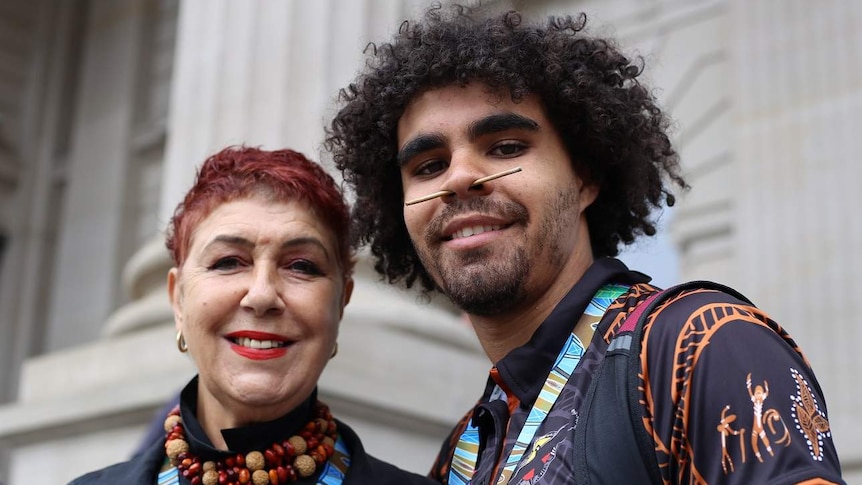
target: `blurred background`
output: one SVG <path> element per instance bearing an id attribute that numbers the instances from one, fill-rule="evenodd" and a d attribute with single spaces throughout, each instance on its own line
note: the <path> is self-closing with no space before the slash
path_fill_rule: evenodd
<path id="1" fill-rule="evenodd" d="M 230 143 L 294 148 L 332 167 L 321 143 L 339 89 L 347 85 L 364 62 L 362 52 L 368 42 L 386 39 L 407 18 L 414 18 L 431 2 L 379 0 L 0 0 L 0 480 L 8 485 L 54 485 L 130 456 L 155 411 L 195 373 L 190 360 L 177 352 L 164 282 L 170 263 L 160 232 L 206 156 Z M 647 82 L 675 120 L 674 138 L 691 189 L 672 210 L 661 214 L 662 234 L 625 251 L 623 259 L 665 286 L 680 280 L 707 278 L 733 285 L 786 326 L 808 355 L 828 399 L 829 420 L 848 483 L 862 482 L 862 421 L 858 417 L 862 356 L 853 295 L 862 295 L 862 215 L 862 164 L 862 3 L 852 0 L 567 0 L 484 1 L 482 9 L 520 9 L 530 18 L 586 11 L 590 34 L 615 36 L 626 51 L 645 58 Z M 331 361 L 320 384 L 320 396 L 361 435 L 371 453 L 412 470 L 427 472 L 443 435 L 480 394 L 489 365 L 465 321 L 445 302 L 424 300 L 381 283 L 363 258 L 355 292 L 342 323 L 339 355 Z"/>

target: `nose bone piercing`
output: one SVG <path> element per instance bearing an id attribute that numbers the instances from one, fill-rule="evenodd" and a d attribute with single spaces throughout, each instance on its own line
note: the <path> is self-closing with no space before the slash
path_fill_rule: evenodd
<path id="1" fill-rule="evenodd" d="M 480 178 L 470 184 L 469 188 L 473 188 L 483 184 L 483 183 L 522 171 L 521 167 L 516 167 L 494 174 Z M 435 198 L 447 195 L 454 194 L 454 192 L 450 190 L 442 190 L 405 202 L 405 205 L 408 206 L 434 199 Z"/>

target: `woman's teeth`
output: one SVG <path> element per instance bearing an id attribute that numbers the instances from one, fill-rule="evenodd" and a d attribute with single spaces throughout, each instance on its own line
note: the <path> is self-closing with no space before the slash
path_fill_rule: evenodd
<path id="1" fill-rule="evenodd" d="M 243 347 L 255 349 L 263 349 L 278 348 L 283 347 L 287 345 L 287 343 L 283 341 L 265 340 L 257 340 L 249 338 L 234 338 L 235 343 Z"/>

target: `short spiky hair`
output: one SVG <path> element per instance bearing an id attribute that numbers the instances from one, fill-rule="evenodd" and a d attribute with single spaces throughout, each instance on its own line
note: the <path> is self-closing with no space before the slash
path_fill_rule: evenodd
<path id="1" fill-rule="evenodd" d="M 620 243 L 631 244 L 640 234 L 653 235 L 656 229 L 650 213 L 665 202 L 672 206 L 673 197 L 666 186 L 667 180 L 686 187 L 678 172 L 678 157 L 667 136 L 669 122 L 648 90 L 636 80 L 643 69 L 623 55 L 611 40 L 588 37 L 583 32 L 587 17 L 551 17 L 545 26 L 526 25 L 517 11 L 483 19 L 464 6 L 437 7 L 429 9 L 420 23 L 404 22 L 392 41 L 373 48 L 364 73 L 339 94 L 340 109 L 327 131 L 326 146 L 347 182 L 355 189 L 354 244 L 370 243 L 376 269 L 391 282 L 403 281 L 408 288 L 418 280 L 427 291 L 436 287 L 417 256 L 403 220 L 403 193 L 397 160 L 397 124 L 407 105 L 420 93 L 434 88 L 480 82 L 496 92 L 508 94 L 516 103 L 528 95 L 537 95 L 565 145 L 579 177 L 600 188 L 597 200 L 586 210 L 593 254 L 597 257 L 618 255 Z"/>
<path id="2" fill-rule="evenodd" d="M 332 178 L 323 168 L 300 153 L 289 149 L 270 151 L 244 146 L 230 146 L 208 157 L 197 172 L 194 184 L 177 208 L 166 230 L 166 246 L 176 267 L 181 268 L 188 253 L 193 232 L 202 221 L 221 204 L 240 199 L 261 196 L 275 202 L 296 201 L 303 204 L 316 214 L 333 233 L 338 244 L 336 257 L 345 276 L 350 276 L 354 266 L 353 254 L 349 243 L 350 235 L 349 209 L 340 190 Z"/>

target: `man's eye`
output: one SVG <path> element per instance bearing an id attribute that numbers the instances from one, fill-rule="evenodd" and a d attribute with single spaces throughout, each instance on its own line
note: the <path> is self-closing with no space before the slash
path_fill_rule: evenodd
<path id="1" fill-rule="evenodd" d="M 310 275 L 322 275 L 323 273 L 318 266 L 314 263 L 307 260 L 301 259 L 292 261 L 288 266 L 289 269 L 302 273 Z"/>
<path id="2" fill-rule="evenodd" d="M 209 270 L 232 270 L 237 268 L 242 264 L 239 258 L 232 256 L 220 258 L 214 263 L 210 266 Z"/>
<path id="3" fill-rule="evenodd" d="M 423 176 L 432 175 L 442 171 L 446 168 L 446 162 L 442 160 L 433 160 L 423 164 L 415 171 L 415 175 L 419 176 Z"/>
<path id="4" fill-rule="evenodd" d="M 495 145 L 490 151 L 491 155 L 505 158 L 517 156 L 527 149 L 527 146 L 522 143 L 509 141 L 511 142 L 505 142 Z"/>

